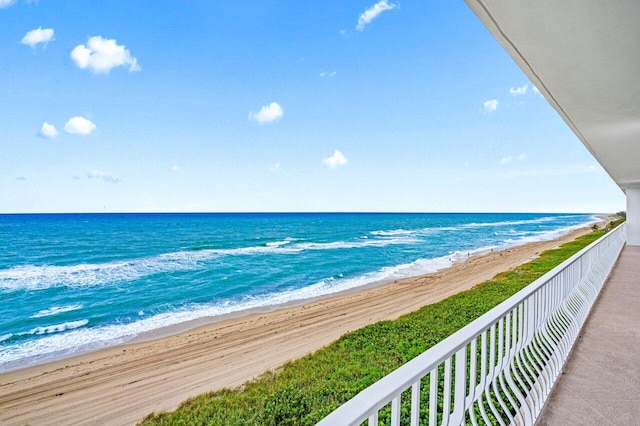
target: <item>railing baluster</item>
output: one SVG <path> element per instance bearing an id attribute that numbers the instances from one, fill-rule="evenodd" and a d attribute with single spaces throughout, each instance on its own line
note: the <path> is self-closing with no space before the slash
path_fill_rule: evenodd
<path id="1" fill-rule="evenodd" d="M 378 412 L 376 409 L 375 413 L 371 414 L 368 419 L 368 425 L 371 426 L 378 426 Z"/>
<path id="2" fill-rule="evenodd" d="M 439 369 L 437 364 L 430 374 L 430 388 L 429 411 L 429 425 L 437 425 L 438 403 L 438 397 Z"/>
<path id="3" fill-rule="evenodd" d="M 455 373 L 454 406 L 454 410 L 451 417 L 452 424 L 461 424 L 464 420 L 466 393 L 467 388 L 466 384 L 467 380 L 467 347 L 465 346 L 455 354 Z"/>
<path id="4" fill-rule="evenodd" d="M 444 389 L 443 398 L 442 419 L 441 426 L 447 426 L 449 422 L 451 410 L 451 394 L 452 372 L 452 358 L 450 357 L 445 360 L 444 367 Z"/>
<path id="5" fill-rule="evenodd" d="M 400 412 L 401 394 L 400 394 L 392 400 L 391 409 L 391 425 L 394 426 L 399 426 L 400 424 Z"/>
<path id="6" fill-rule="evenodd" d="M 482 346 L 481 351 L 481 380 L 479 385 L 480 389 L 478 402 L 481 415 L 485 424 L 491 424 L 491 422 L 486 411 L 484 403 L 482 399 L 483 397 L 488 399 L 488 393 L 487 391 L 489 387 L 488 382 L 489 379 L 488 362 L 490 358 L 489 351 L 490 353 L 490 340 L 487 336 L 487 331 L 485 330 L 482 334 L 481 342 Z"/>
<path id="7" fill-rule="evenodd" d="M 420 380 L 412 385 L 411 404 L 411 426 L 418 426 L 420 421 L 419 417 L 420 413 Z"/>
<path id="8" fill-rule="evenodd" d="M 478 354 L 477 347 L 478 337 L 471 340 L 470 349 L 469 381 L 468 390 L 468 394 L 466 398 L 465 404 L 468 408 L 470 420 L 473 426 L 478 426 L 474 405 L 474 401 L 476 400 L 477 390 L 477 362 Z"/>

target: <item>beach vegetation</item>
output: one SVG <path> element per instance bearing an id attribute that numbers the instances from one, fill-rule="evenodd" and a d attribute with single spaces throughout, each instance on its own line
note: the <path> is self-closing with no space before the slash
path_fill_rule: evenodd
<path id="1" fill-rule="evenodd" d="M 621 223 L 625 219 L 619 218 L 612 223 L 557 248 L 541 253 L 539 257 L 514 269 L 499 274 L 474 288 L 425 307 L 392 321 L 382 321 L 346 334 L 333 343 L 305 357 L 289 362 L 274 372 L 268 372 L 236 389 L 223 389 L 198 396 L 185 401 L 176 411 L 151 414 L 142 421 L 141 425 L 313 425 L 339 406 L 373 383 L 482 315 Z"/>

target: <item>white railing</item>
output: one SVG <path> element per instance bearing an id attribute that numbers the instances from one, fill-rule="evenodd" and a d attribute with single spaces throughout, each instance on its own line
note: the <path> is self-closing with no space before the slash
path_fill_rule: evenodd
<path id="1" fill-rule="evenodd" d="M 405 425 L 457 425 L 464 424 L 533 425 L 540 412 L 601 289 L 624 245 L 626 237 L 626 224 L 622 224 L 487 313 L 361 392 L 321 421 L 318 426 L 340 425 L 360 425 L 368 419 L 368 426 L 378 425 L 378 421 L 394 426 Z"/>

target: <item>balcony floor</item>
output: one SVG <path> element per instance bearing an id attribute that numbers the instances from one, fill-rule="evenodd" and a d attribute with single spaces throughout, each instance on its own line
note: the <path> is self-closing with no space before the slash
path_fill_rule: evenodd
<path id="1" fill-rule="evenodd" d="M 625 246 L 577 341 L 564 369 L 539 418 L 537 425 L 563 426 L 606 425 L 640 425 L 640 246 Z"/>

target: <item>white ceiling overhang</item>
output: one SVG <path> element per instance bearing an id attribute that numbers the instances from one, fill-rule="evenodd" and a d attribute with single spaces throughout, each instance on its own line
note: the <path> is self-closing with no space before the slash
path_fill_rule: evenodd
<path id="1" fill-rule="evenodd" d="M 465 0 L 469 6 L 571 128 L 600 164 L 622 189 L 640 187 L 640 0 Z"/>

